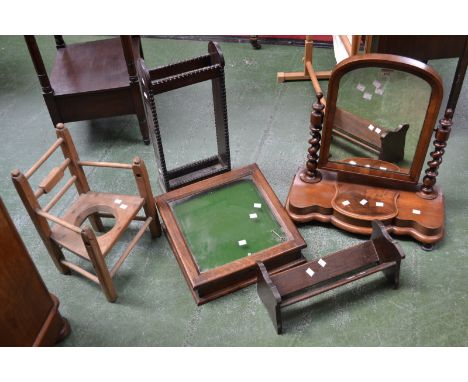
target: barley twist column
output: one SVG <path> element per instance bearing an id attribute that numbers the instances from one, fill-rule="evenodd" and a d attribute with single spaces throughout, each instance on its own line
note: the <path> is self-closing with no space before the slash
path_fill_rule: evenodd
<path id="1" fill-rule="evenodd" d="M 427 162 L 429 168 L 425 172 L 426 175 L 424 177 L 420 195 L 425 198 L 435 198 L 437 195 L 434 190 L 434 186 L 436 182 L 436 178 L 438 175 L 438 168 L 442 162 L 442 158 L 444 154 L 447 143 L 451 130 L 453 113 L 453 109 L 447 109 L 444 118 L 439 121 L 439 125 L 436 131 L 434 143 L 435 150 L 431 152 L 430 156 L 433 158 Z"/>
<path id="2" fill-rule="evenodd" d="M 310 123 L 310 133 L 311 137 L 308 142 L 310 146 L 308 150 L 306 168 L 300 175 L 301 180 L 307 183 L 315 183 L 321 181 L 321 175 L 317 168 L 318 164 L 320 146 L 324 112 L 323 111 L 325 107 L 321 101 L 324 95 L 321 92 L 317 93 L 317 100 L 312 107 L 313 110 L 311 114 Z"/>

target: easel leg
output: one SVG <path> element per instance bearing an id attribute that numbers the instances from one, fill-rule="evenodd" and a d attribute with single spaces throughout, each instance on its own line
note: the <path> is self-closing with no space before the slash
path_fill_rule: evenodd
<path id="1" fill-rule="evenodd" d="M 305 40 L 304 57 L 304 72 L 277 72 L 277 82 L 296 81 L 310 80 L 314 89 L 315 93 L 323 93 L 320 85 L 319 80 L 329 80 L 332 71 L 320 71 L 316 72 L 313 67 L 312 61 L 313 59 L 313 41 L 311 35 L 307 35 Z M 320 102 L 326 107 L 326 102 L 323 97 Z"/>

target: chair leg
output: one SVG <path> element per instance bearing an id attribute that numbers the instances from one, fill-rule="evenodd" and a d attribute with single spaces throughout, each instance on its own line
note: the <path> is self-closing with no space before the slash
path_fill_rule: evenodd
<path id="1" fill-rule="evenodd" d="M 394 289 L 398 289 L 399 287 L 399 282 L 400 266 L 400 262 L 396 262 L 398 263 L 393 267 L 386 269 L 383 271 L 388 281 L 392 283 Z"/>
<path id="2" fill-rule="evenodd" d="M 133 160 L 132 167 L 139 192 L 140 196 L 145 199 L 145 203 L 143 207 L 145 212 L 146 217 L 152 217 L 153 219 L 149 226 L 152 238 L 160 237 L 161 233 L 161 228 L 156 207 L 153 196 L 150 183 L 148 173 L 144 162 L 140 157 L 135 157 Z"/>
<path id="3" fill-rule="evenodd" d="M 103 232 L 104 230 L 104 226 L 100 217 L 99 218 L 99 214 L 96 213 L 96 214 L 91 215 L 90 214 L 89 219 L 94 230 L 98 231 L 99 232 Z"/>
<path id="4" fill-rule="evenodd" d="M 143 117 L 137 114 L 139 125 L 140 131 L 143 138 L 143 141 L 145 145 L 149 145 L 150 143 L 149 133 L 148 126 L 146 119 L 146 116 Z"/>
<path id="5" fill-rule="evenodd" d="M 111 278 L 110 273 L 106 265 L 104 258 L 100 249 L 97 242 L 96 237 L 94 233 L 89 227 L 85 227 L 82 232 L 82 237 L 89 256 L 94 268 L 102 289 L 106 297 L 109 302 L 115 302 L 117 298 L 117 294 Z"/>
<path id="6" fill-rule="evenodd" d="M 65 260 L 65 258 L 61 249 L 56 243 L 51 240 L 49 240 L 50 245 L 46 245 L 47 249 L 49 249 L 50 247 L 49 253 L 55 265 L 59 272 L 65 275 L 70 275 L 71 273 L 70 268 L 62 263 L 61 260 Z"/>

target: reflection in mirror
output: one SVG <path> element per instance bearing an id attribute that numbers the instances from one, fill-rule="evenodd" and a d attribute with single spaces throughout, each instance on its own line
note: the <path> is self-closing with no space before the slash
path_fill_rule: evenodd
<path id="1" fill-rule="evenodd" d="M 340 80 L 335 114 L 332 122 L 333 128 L 332 143 L 330 149 L 330 161 L 346 163 L 352 166 L 360 166 L 388 171 L 408 173 L 411 166 L 425 118 L 431 94 L 431 87 L 426 81 L 414 75 L 396 70 L 377 67 L 365 67 L 348 72 Z"/>
<path id="2" fill-rule="evenodd" d="M 212 88 L 210 80 L 167 92 L 155 96 L 160 132 L 164 147 L 164 152 L 167 169 L 171 170 L 192 162 L 217 155 L 217 147 L 215 123 L 213 104 Z"/>

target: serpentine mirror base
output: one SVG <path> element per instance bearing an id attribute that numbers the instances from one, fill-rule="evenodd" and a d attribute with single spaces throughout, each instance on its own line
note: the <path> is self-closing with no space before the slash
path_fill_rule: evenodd
<path id="1" fill-rule="evenodd" d="M 338 173 L 320 169 L 322 177 L 321 182 L 313 183 L 302 182 L 299 175 L 305 170 L 300 168 L 295 177 L 286 202 L 286 209 L 292 220 L 298 223 L 304 223 L 312 221 L 318 221 L 331 224 L 346 231 L 359 234 L 370 235 L 372 231 L 371 220 L 381 220 L 390 232 L 396 235 L 408 235 L 428 247 L 442 240 L 444 233 L 445 210 L 444 201 L 444 196 L 440 188 L 434 186 L 434 199 L 421 198 L 418 186 L 410 191 L 354 183 L 340 179 Z"/>

